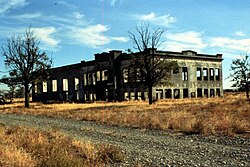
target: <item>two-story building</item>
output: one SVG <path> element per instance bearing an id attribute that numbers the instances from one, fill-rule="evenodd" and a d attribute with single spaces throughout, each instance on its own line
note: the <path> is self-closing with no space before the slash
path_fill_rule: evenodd
<path id="1" fill-rule="evenodd" d="M 131 84 L 130 77 L 129 66 L 131 54 L 140 54 L 139 52 L 135 53 L 124 53 L 120 51 L 113 50 L 108 53 L 95 54 L 95 59 L 91 61 L 81 61 L 80 63 L 54 68 L 51 69 L 49 78 L 45 81 L 43 81 L 34 85 L 32 93 L 33 101 L 67 101 L 82 102 L 105 101 L 143 100 L 147 100 L 148 95 L 146 86 L 141 86 L 144 81 L 142 76 Z M 162 84 L 153 88 L 153 97 L 157 99 L 172 98 L 211 97 L 223 95 L 222 76 L 222 55 L 220 54 L 213 55 L 203 54 L 198 54 L 195 52 L 190 50 L 179 52 L 161 51 L 155 50 L 154 56 L 178 62 L 179 68 L 172 69 L 170 79 L 170 83 Z"/>

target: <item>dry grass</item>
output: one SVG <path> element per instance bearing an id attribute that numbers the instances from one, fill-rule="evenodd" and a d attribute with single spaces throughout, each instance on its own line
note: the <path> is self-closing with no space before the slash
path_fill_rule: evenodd
<path id="1" fill-rule="evenodd" d="M 29 129 L 18 127 L 6 127 L 2 124 L 0 127 L 0 166 L 9 167 L 25 167 L 27 166 L 32 167 L 39 166 L 43 167 L 50 166 L 57 166 L 64 167 L 72 166 L 76 167 L 89 166 L 103 166 L 106 164 L 122 161 L 124 157 L 124 155 L 120 149 L 116 147 L 109 145 L 94 145 L 93 143 L 87 142 L 85 143 L 73 140 L 57 132 L 41 132 L 33 129 Z"/>
<path id="2" fill-rule="evenodd" d="M 145 102 L 135 102 L 107 103 L 77 104 L 71 104 L 67 103 L 63 104 L 50 104 L 32 103 L 30 109 L 23 108 L 21 103 L 17 103 L 9 105 L 0 106 L 0 111 L 7 113 L 14 113 L 38 115 L 44 115 L 54 117 L 59 117 L 57 116 L 81 120 L 86 120 L 102 122 L 118 125 L 123 125 L 143 128 L 171 130 L 187 133 L 211 134 L 218 135 L 231 135 L 249 132 L 250 128 L 250 101 L 245 98 L 243 94 L 228 94 L 221 98 L 209 98 L 166 100 L 160 101 L 155 104 L 150 106 Z"/>

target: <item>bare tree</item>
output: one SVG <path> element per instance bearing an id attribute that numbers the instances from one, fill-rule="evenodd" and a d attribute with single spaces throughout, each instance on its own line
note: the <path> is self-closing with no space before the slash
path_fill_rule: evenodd
<path id="1" fill-rule="evenodd" d="M 233 87 L 236 87 L 242 90 L 245 90 L 246 94 L 246 97 L 249 98 L 249 94 L 250 80 L 250 63 L 249 56 L 248 55 L 242 56 L 240 57 L 242 58 L 238 58 L 232 61 L 231 68 L 230 70 L 234 72 L 228 76 L 232 78 L 231 82 L 232 81 L 235 83 L 231 86 Z"/>
<path id="2" fill-rule="evenodd" d="M 133 71 L 136 71 L 136 69 L 140 69 L 141 75 L 143 76 L 144 80 L 144 84 L 148 88 L 148 92 L 149 104 L 153 104 L 153 100 L 152 93 L 153 87 L 163 83 L 165 84 L 169 82 L 171 71 L 172 68 L 178 66 L 176 61 L 170 61 L 165 58 L 167 57 L 159 57 L 161 56 L 154 54 L 156 53 L 156 49 L 165 41 L 162 40 L 162 36 L 166 31 L 166 29 L 158 28 L 151 31 L 150 30 L 149 24 L 145 24 L 143 23 L 139 26 L 137 26 L 135 30 L 136 32 L 134 33 L 130 31 L 129 32 L 130 39 L 132 40 L 134 49 L 138 50 L 140 52 L 137 54 L 132 54 L 133 56 L 132 60 L 133 60 L 131 64 L 135 70 Z"/>
<path id="3" fill-rule="evenodd" d="M 2 47 L 2 54 L 4 57 L 5 66 L 9 71 L 9 76 L 1 78 L 0 82 L 10 85 L 23 85 L 25 90 L 25 107 L 29 108 L 29 94 L 32 87 L 33 83 L 45 78 L 48 76 L 48 71 L 51 67 L 52 61 L 46 54 L 45 52 L 41 52 L 39 46 L 40 42 L 35 35 L 33 30 L 29 28 L 22 36 L 18 35 L 18 36 L 13 35 L 11 38 L 7 38 L 6 43 Z"/>

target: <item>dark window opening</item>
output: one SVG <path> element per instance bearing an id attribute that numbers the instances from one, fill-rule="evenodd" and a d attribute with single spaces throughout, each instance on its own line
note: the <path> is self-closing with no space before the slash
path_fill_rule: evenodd
<path id="1" fill-rule="evenodd" d="M 183 89 L 183 98 L 188 98 L 189 97 L 188 93 L 188 89 Z"/>
<path id="2" fill-rule="evenodd" d="M 174 89 L 174 97 L 175 99 L 179 99 L 180 97 L 180 90 L 178 89 Z"/>
<path id="3" fill-rule="evenodd" d="M 213 81 L 214 79 L 214 69 L 212 68 L 210 68 L 210 80 Z"/>
<path id="4" fill-rule="evenodd" d="M 159 89 L 156 89 L 156 99 L 163 99 L 163 90 Z"/>
<path id="5" fill-rule="evenodd" d="M 208 89 L 204 89 L 204 97 L 207 97 L 208 99 Z"/>
<path id="6" fill-rule="evenodd" d="M 167 89 L 166 91 L 165 89 L 165 98 L 172 98 L 172 94 L 171 96 L 172 90 L 171 89 Z"/>
<path id="7" fill-rule="evenodd" d="M 202 80 L 202 76 L 201 71 L 202 73 L 201 68 L 197 68 L 196 74 L 197 78 L 197 80 Z"/>
<path id="8" fill-rule="evenodd" d="M 203 80 L 207 81 L 208 79 L 208 72 L 207 68 L 203 68 Z"/>
<path id="9" fill-rule="evenodd" d="M 104 81 L 108 80 L 108 70 L 103 70 L 102 73 L 102 81 Z"/>
<path id="10" fill-rule="evenodd" d="M 197 97 L 203 97 L 202 94 L 202 89 L 201 88 L 197 88 Z"/>
<path id="11" fill-rule="evenodd" d="M 217 88 L 216 91 L 216 96 L 220 96 L 220 89 Z"/>
<path id="12" fill-rule="evenodd" d="M 90 72 L 88 75 L 88 85 L 91 85 L 92 83 L 92 74 Z"/>
<path id="13" fill-rule="evenodd" d="M 187 67 L 182 67 L 182 79 L 183 81 L 187 81 L 188 79 L 188 72 Z"/>
<path id="14" fill-rule="evenodd" d="M 215 96 L 214 93 L 214 89 L 210 89 L 210 97 L 214 97 Z"/>
<path id="15" fill-rule="evenodd" d="M 123 69 L 123 82 L 126 83 L 128 82 L 129 70 L 127 69 Z"/>
<path id="16" fill-rule="evenodd" d="M 220 71 L 217 67 L 215 70 L 215 76 L 217 81 L 221 80 L 220 79 Z"/>

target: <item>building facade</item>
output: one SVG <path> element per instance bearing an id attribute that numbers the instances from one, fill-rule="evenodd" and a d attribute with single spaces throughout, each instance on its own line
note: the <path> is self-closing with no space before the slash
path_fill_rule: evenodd
<path id="1" fill-rule="evenodd" d="M 51 69 L 49 78 L 45 81 L 39 83 L 35 83 L 33 87 L 32 94 L 33 101 L 59 101 L 82 102 L 105 101 L 145 100 L 148 98 L 147 89 L 143 84 L 143 76 L 141 76 L 132 83 L 130 79 L 130 70 L 129 65 L 131 57 L 131 53 L 124 53 L 121 51 L 114 50 L 106 53 L 95 54 L 95 59 L 91 61 L 81 61 L 80 63 L 54 68 Z M 190 50 L 179 52 L 159 51 L 156 49 L 154 55 L 162 59 L 166 59 L 178 62 L 179 67 L 171 70 L 170 84 L 163 84 L 153 88 L 153 98 L 157 99 L 172 98 L 176 99 L 181 98 L 210 97 L 223 96 L 222 73 L 222 55 L 220 54 L 213 55 L 201 54 Z M 132 53 L 136 55 L 141 53 Z"/>

